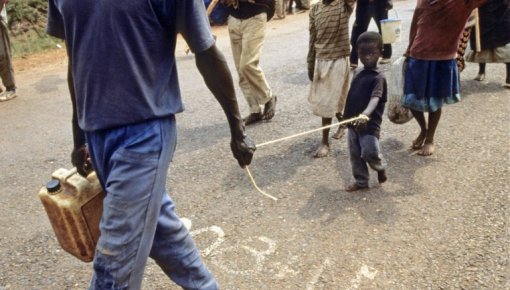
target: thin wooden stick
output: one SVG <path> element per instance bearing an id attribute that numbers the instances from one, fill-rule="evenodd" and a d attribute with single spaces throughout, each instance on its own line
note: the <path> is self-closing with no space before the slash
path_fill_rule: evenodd
<path id="1" fill-rule="evenodd" d="M 268 194 L 259 188 L 256 183 L 247 165 L 245 168 L 245 169 L 251 181 L 254 186 L 259 192 L 265 196 L 270 198 L 275 201 L 279 200 L 277 198 L 273 196 Z"/>
<path id="2" fill-rule="evenodd" d="M 300 133 L 270 141 L 263 143 L 257 145 L 257 149 L 258 148 L 269 145 L 274 143 L 283 141 L 300 136 L 301 136 L 325 129 L 330 128 L 348 123 L 356 121 L 362 119 L 368 120 L 368 116 L 361 115 L 356 117 L 352 118 L 333 124 L 314 129 Z M 250 171 L 248 166 L 246 165 L 245 170 L 255 188 L 263 195 L 277 201 L 278 199 L 272 195 L 268 194 L 258 187 L 255 180 Z"/>
<path id="3" fill-rule="evenodd" d="M 479 17 L 478 8 L 474 10 L 475 16 L 475 29 L 476 47 L 476 52 L 481 52 L 481 45 L 480 40 L 481 42 L 480 32 L 480 28 Z"/>
<path id="4" fill-rule="evenodd" d="M 345 124 L 353 122 L 361 119 L 365 119 L 365 117 L 363 116 L 358 116 L 353 118 L 352 118 L 338 122 L 334 124 L 329 125 L 314 129 L 289 136 L 269 141 L 259 144 L 256 145 L 257 149 L 258 148 L 269 145 L 275 143 L 283 141 L 308 134 L 326 129 Z"/>

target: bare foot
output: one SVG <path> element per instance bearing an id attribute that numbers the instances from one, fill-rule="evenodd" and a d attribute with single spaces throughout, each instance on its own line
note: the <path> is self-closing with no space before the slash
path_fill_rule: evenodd
<path id="1" fill-rule="evenodd" d="M 273 118 L 275 114 L 275 110 L 276 106 L 277 98 L 278 97 L 274 96 L 265 104 L 264 108 L 264 112 L 262 116 L 262 119 L 265 120 L 269 120 Z"/>
<path id="2" fill-rule="evenodd" d="M 314 154 L 313 156 L 316 158 L 320 158 L 325 157 L 328 155 L 329 151 L 329 146 L 324 144 L 321 144 L 321 145 Z"/>
<path id="3" fill-rule="evenodd" d="M 412 142 L 412 146 L 410 147 L 414 150 L 417 150 L 422 148 L 424 144 L 426 137 L 426 131 L 421 131 L 418 137 Z"/>
<path id="4" fill-rule="evenodd" d="M 474 79 L 474 80 L 479 81 L 483 81 L 485 78 L 485 74 L 483 73 L 479 73 Z"/>
<path id="5" fill-rule="evenodd" d="M 339 126 L 337 131 L 333 134 L 332 138 L 337 139 L 338 139 L 342 138 L 345 134 L 345 127 L 343 126 Z"/>
<path id="6" fill-rule="evenodd" d="M 352 184 L 345 188 L 345 191 L 350 192 L 356 191 L 359 190 L 368 189 L 368 186 L 361 186 L 355 183 L 353 184 Z"/>
<path id="7" fill-rule="evenodd" d="M 418 155 L 423 156 L 428 156 L 432 155 L 435 151 L 435 147 L 433 143 L 425 143 L 421 150 L 417 152 Z"/>

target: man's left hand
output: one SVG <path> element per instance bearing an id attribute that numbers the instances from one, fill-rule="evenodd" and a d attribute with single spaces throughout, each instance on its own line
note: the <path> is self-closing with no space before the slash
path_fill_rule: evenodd
<path id="1" fill-rule="evenodd" d="M 254 141 L 248 136 L 244 135 L 241 139 L 232 139 L 231 144 L 231 149 L 234 156 L 237 160 L 240 166 L 243 168 L 251 163 L 252 158 L 256 148 Z"/>
<path id="2" fill-rule="evenodd" d="M 76 148 L 72 151 L 71 156 L 71 160 L 72 164 L 76 167 L 78 173 L 84 177 L 87 177 L 88 174 L 93 171 L 92 163 L 89 154 L 88 150 L 87 145 L 84 145 L 79 148 Z"/>

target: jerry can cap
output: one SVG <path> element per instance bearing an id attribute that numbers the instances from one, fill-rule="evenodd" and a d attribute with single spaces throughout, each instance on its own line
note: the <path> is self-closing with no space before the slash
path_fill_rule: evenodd
<path id="1" fill-rule="evenodd" d="M 60 182 L 58 179 L 53 179 L 46 183 L 46 189 L 47 189 L 49 193 L 54 193 L 58 191 L 61 187 Z"/>

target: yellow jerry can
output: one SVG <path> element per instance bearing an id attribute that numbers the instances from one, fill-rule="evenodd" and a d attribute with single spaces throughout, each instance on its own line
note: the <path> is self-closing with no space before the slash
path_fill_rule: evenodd
<path id="1" fill-rule="evenodd" d="M 46 211 L 53 229 L 60 245 L 64 250 L 76 257 L 85 262 L 89 262 L 93 260 L 96 245 L 100 235 L 99 224 L 102 213 L 103 206 L 104 192 L 94 171 L 85 178 L 76 172 L 76 169 L 69 170 L 61 168 L 55 171 L 52 175 L 52 180 L 47 183 L 39 192 L 39 196 Z"/>

